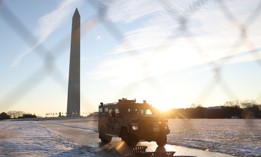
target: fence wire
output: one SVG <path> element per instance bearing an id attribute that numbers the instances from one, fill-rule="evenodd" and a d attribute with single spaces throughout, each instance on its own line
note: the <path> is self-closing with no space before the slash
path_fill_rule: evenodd
<path id="1" fill-rule="evenodd" d="M 251 41 L 251 37 L 249 35 L 249 30 L 252 24 L 259 21 L 257 21 L 260 15 L 261 5 L 261 0 L 249 16 L 244 20 L 239 20 L 227 5 L 225 1 L 221 0 L 211 1 L 213 0 L 199 0 L 191 2 L 187 9 L 180 11 L 174 5 L 175 1 L 165 0 L 157 0 L 158 3 L 161 10 L 168 14 L 171 20 L 170 23 L 177 24 L 179 25 L 171 31 L 167 38 L 156 45 L 154 50 L 151 52 L 154 53 L 162 47 L 166 49 L 172 44 L 167 43 L 169 38 L 177 35 L 184 38 L 188 44 L 194 48 L 194 52 L 200 56 L 202 60 L 205 60 L 208 67 L 213 71 L 214 75 L 209 80 L 198 95 L 197 100 L 204 100 L 208 99 L 213 90 L 217 87 L 220 87 L 227 96 L 233 100 L 238 99 L 238 97 L 223 76 L 223 69 L 225 64 L 230 62 L 235 56 L 235 52 L 238 52 L 241 47 L 244 46 L 253 51 L 259 51 L 256 45 Z M 68 36 L 63 37 L 53 48 L 49 49 L 42 43 L 40 43 L 33 33 L 25 26 L 22 19 L 20 19 L 5 5 L 5 1 L 0 0 L 0 18 L 22 39 L 24 43 L 30 47 L 37 45 L 32 51 L 43 61 L 43 65 L 12 90 L 1 98 L 1 108 L 7 108 L 18 102 L 39 84 L 41 84 L 47 77 L 51 77 L 56 83 L 62 85 L 67 81 L 62 77 L 62 73 L 56 64 L 57 60 L 61 55 L 65 47 L 63 46 Z M 193 16 L 201 9 L 205 7 L 208 3 L 216 3 L 219 7 L 219 11 L 231 24 L 231 26 L 239 33 L 234 43 L 227 52 L 229 58 L 221 59 L 222 63 L 216 62 L 207 62 L 209 56 L 204 49 L 204 46 L 199 43 L 197 39 L 193 34 L 188 24 Z M 90 21 L 95 21 L 95 24 L 91 27 L 96 27 L 101 24 L 111 36 L 113 38 L 120 43 L 125 42 L 124 46 L 128 49 L 133 49 L 133 51 L 126 53 L 131 56 L 138 54 L 140 50 L 135 50 L 135 45 L 128 39 L 124 38 L 124 33 L 117 25 L 117 24 L 107 19 L 107 13 L 111 6 L 112 6 L 119 1 L 106 1 L 106 3 L 92 0 L 86 0 L 86 3 L 96 10 L 97 10 L 96 14 L 92 16 L 81 24 L 82 29 L 83 27 L 82 36 L 87 35 L 87 32 L 91 32 Z M 253 58 L 257 58 L 255 61 L 261 69 L 260 53 L 251 53 Z M 159 87 L 160 82 L 153 80 L 153 84 L 156 90 Z M 140 60 L 141 64 L 144 65 L 144 72 L 146 75 L 146 61 Z M 126 85 L 125 90 L 129 90 L 132 84 Z M 259 96 L 257 100 L 261 99 L 261 90 Z M 179 40 L 179 38 L 176 38 L 172 41 Z M 12 104 L 8 106 L 2 106 L 7 104 Z M 149 78 L 145 78 L 144 81 Z"/>
<path id="2" fill-rule="evenodd" d="M 261 69 L 261 57 L 259 53 L 255 53 L 260 51 L 259 45 L 255 45 L 249 34 L 252 25 L 259 22 L 261 7 L 261 1 L 257 4 L 255 9 L 249 15 L 246 19 L 242 20 L 237 17 L 226 4 L 225 0 L 201 0 L 191 1 L 190 5 L 181 11 L 175 5 L 176 1 L 168 0 L 156 0 L 161 11 L 167 14 L 170 18 L 169 25 L 176 25 L 164 40 L 155 45 L 151 53 L 155 53 L 163 47 L 167 49 L 171 47 L 172 43 L 168 43 L 171 38 L 177 36 L 179 37 L 172 40 L 173 44 L 181 38 L 185 40 L 187 44 L 191 46 L 196 54 L 203 60 L 204 60 L 207 66 L 214 74 L 205 84 L 201 92 L 196 94 L 197 100 L 207 100 L 216 87 L 220 87 L 224 93 L 226 95 L 232 100 L 240 99 L 233 88 L 230 85 L 224 77 L 223 68 L 238 55 L 244 55 L 237 51 L 244 46 L 253 53 L 250 53 L 259 67 L 260 71 L 255 71 L 260 74 Z M 47 78 L 52 78 L 56 83 L 60 85 L 66 90 L 68 88 L 63 86 L 67 81 L 63 76 L 62 70 L 57 66 L 57 61 L 64 51 L 66 41 L 70 36 L 70 35 L 62 37 L 58 43 L 51 48 L 47 48 L 43 43 L 39 43 L 38 39 L 16 14 L 7 6 L 3 0 L 0 0 L 0 19 L 13 30 L 22 41 L 29 47 L 35 47 L 32 51 L 42 62 L 42 66 L 30 75 L 12 90 L 1 97 L 0 104 L 0 109 L 6 109 L 10 108 L 31 92 L 35 88 L 43 82 Z M 202 44 L 198 40 L 192 32 L 189 24 L 193 16 L 195 15 L 209 3 L 214 3 L 219 6 L 218 10 L 230 24 L 237 32 L 237 37 L 233 40 L 234 42 L 226 53 L 228 57 L 222 58 L 221 57 L 220 62 L 208 62 L 209 55 Z M 107 19 L 108 9 L 119 1 L 106 1 L 106 3 L 102 1 L 86 0 L 86 4 L 90 6 L 98 12 L 91 16 L 87 20 L 82 22 L 81 26 L 82 30 L 81 35 L 86 37 L 93 28 L 98 27 L 98 25 L 102 25 L 114 40 L 118 42 L 119 44 L 124 42 L 125 49 L 134 50 L 126 53 L 130 57 L 140 53 L 141 50 L 136 50 L 134 42 L 124 37 L 124 33 L 117 24 Z M 145 82 L 150 79 L 155 90 L 159 89 L 161 83 L 149 75 L 147 71 L 147 62 L 143 59 L 138 60 L 143 66 L 145 75 L 148 75 L 140 82 Z M 133 92 L 133 85 L 136 83 L 130 83 L 125 86 L 121 92 Z M 188 122 L 184 125 L 188 125 L 193 132 L 197 135 L 197 130 L 194 129 L 193 125 Z M 246 121 L 250 129 L 251 128 L 256 128 L 251 121 Z M 257 100 L 261 100 L 261 90 L 260 90 L 256 99 Z M 89 100 L 83 97 L 81 97 L 87 101 Z M 122 54 L 113 54 L 117 56 Z"/>

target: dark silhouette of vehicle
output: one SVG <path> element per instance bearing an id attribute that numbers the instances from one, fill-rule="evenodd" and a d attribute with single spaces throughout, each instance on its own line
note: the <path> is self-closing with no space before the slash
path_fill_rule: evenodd
<path id="1" fill-rule="evenodd" d="M 164 147 L 167 141 L 167 136 L 170 132 L 168 125 L 168 121 L 165 118 L 161 117 L 155 109 L 145 101 L 142 103 L 136 103 L 136 100 L 129 100 L 122 98 L 124 99 L 119 99 L 118 103 L 112 103 L 104 104 L 102 102 L 99 106 L 98 127 L 99 133 L 99 137 L 103 143 L 109 143 L 113 137 L 119 137 L 126 142 L 129 146 L 134 147 L 140 141 L 155 141 L 159 147 Z"/>

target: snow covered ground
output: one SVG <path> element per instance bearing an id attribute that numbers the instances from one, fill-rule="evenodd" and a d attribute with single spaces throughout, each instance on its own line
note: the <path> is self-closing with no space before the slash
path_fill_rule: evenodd
<path id="1" fill-rule="evenodd" d="M 261 157 L 261 119 L 247 119 L 249 120 L 241 119 L 169 119 L 169 125 L 171 132 L 168 136 L 168 143 L 171 144 L 193 148 L 195 148 L 207 151 L 219 152 L 232 155 L 238 156 Z M 81 128 L 94 131 L 97 131 L 97 119 L 80 119 L 78 120 L 55 121 L 51 123 L 54 123 L 65 126 L 72 126 L 77 128 Z"/>
<path id="2" fill-rule="evenodd" d="M 0 121 L 0 157 L 5 156 L 51 156 L 56 157 L 63 156 L 86 156 L 95 157 L 104 156 L 104 155 L 94 150 L 98 148 L 100 150 L 106 148 L 100 146 L 97 131 L 97 119 L 83 118 L 81 119 L 66 119 L 62 120 L 34 121 Z M 261 156 L 261 120 L 245 120 L 219 119 L 215 120 L 203 119 L 181 120 L 173 119 L 168 121 L 171 132 L 168 136 L 168 143 L 183 146 L 195 148 L 203 150 L 206 152 L 212 151 L 216 152 L 220 152 L 237 156 L 250 156 L 257 157 Z M 191 149 L 180 148 L 177 146 L 169 145 L 165 148 L 170 147 L 185 156 L 186 151 L 196 151 Z M 111 149 L 121 140 L 117 140 L 108 147 Z M 146 145 L 156 145 L 152 143 L 147 143 Z M 197 155 L 198 151 L 193 155 Z M 153 150 L 156 148 L 152 146 Z"/>
<path id="3" fill-rule="evenodd" d="M 189 119 L 185 120 L 179 119 L 169 119 L 169 124 L 171 132 L 168 136 L 168 143 L 183 146 L 189 147 L 211 151 L 219 152 L 233 155 L 238 156 L 261 157 L 261 119 Z"/>
<path id="4" fill-rule="evenodd" d="M 65 138 L 53 133 L 53 132 L 39 125 L 38 122 L 32 121 L 0 121 L 0 157 L 8 156 L 13 157 L 19 156 L 20 157 L 27 156 L 25 157 L 32 156 L 42 156 L 40 157 L 49 156 L 55 157 L 64 156 L 82 156 L 95 157 L 100 155 L 90 151 L 88 147 L 81 146 L 68 140 Z"/>

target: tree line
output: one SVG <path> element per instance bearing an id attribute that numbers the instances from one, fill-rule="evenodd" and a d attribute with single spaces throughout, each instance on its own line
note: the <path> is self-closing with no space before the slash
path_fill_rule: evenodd
<path id="1" fill-rule="evenodd" d="M 170 118 L 180 118 L 184 119 L 188 118 L 222 118 L 261 118 L 261 105 L 257 104 L 254 100 L 248 101 L 241 101 L 235 100 L 237 101 L 230 101 L 226 102 L 223 106 L 209 107 L 203 107 L 199 105 L 192 104 L 190 108 L 186 108 L 172 109 L 166 112 L 166 115 Z"/>
<path id="2" fill-rule="evenodd" d="M 169 110 L 164 114 L 169 118 L 180 118 L 184 119 L 195 118 L 244 118 L 261 118 L 261 105 L 256 103 L 254 100 L 248 100 L 242 101 L 236 100 L 234 101 L 230 101 L 223 103 L 225 104 L 221 106 L 211 107 L 203 107 L 199 104 L 192 104 L 190 108 L 185 108 L 173 109 Z M 36 118 L 38 117 L 34 114 L 26 113 L 22 111 L 8 111 L 7 113 L 3 112 L 0 115 L 0 120 L 13 118 L 11 119 L 22 118 Z"/>
<path id="3" fill-rule="evenodd" d="M 0 120 L 9 119 L 25 118 L 36 118 L 38 117 L 34 114 L 26 113 L 22 111 L 8 111 L 7 113 L 3 112 L 0 114 Z"/>

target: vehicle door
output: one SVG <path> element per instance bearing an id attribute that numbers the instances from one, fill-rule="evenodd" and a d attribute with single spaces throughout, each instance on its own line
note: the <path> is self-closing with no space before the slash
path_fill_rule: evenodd
<path id="1" fill-rule="evenodd" d="M 122 119 L 121 118 L 119 113 L 119 109 L 115 108 L 117 109 L 112 109 L 108 112 L 110 113 L 109 122 L 110 123 L 108 129 L 108 133 L 115 136 L 118 136 L 120 132 Z"/>

